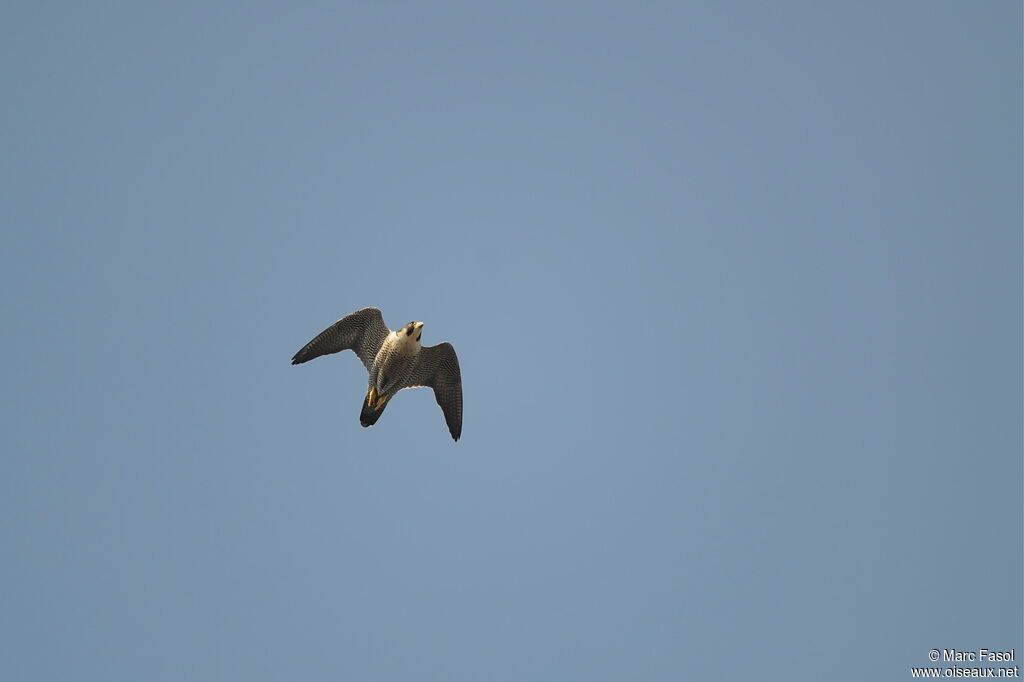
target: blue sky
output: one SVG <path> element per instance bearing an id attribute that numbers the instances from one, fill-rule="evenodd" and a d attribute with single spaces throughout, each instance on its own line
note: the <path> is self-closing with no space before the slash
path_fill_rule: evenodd
<path id="1" fill-rule="evenodd" d="M 1022 11 L 1019 2 L 901 2 L 855 3 L 88 3 L 13 3 L 0 12 L 0 185 L 4 374 L 0 423 L 0 678 L 16 680 L 459 680 L 902 679 L 935 648 L 1022 650 Z M 337 317 L 373 304 L 392 327 L 423 319 L 423 343 L 453 342 L 461 360 L 466 404 L 463 438 L 454 444 L 428 390 L 403 392 L 371 430 L 357 424 L 366 374 L 352 353 L 291 367 L 291 354 Z"/>

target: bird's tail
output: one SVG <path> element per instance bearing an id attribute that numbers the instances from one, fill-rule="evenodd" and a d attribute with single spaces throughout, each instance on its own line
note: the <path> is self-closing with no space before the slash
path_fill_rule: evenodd
<path id="1" fill-rule="evenodd" d="M 364 399 L 362 403 L 362 407 L 360 415 L 360 424 L 364 427 L 369 427 L 376 423 L 379 418 L 386 407 L 388 400 L 384 400 L 383 404 L 380 405 L 379 409 L 375 409 L 370 403 L 370 395 L 368 394 Z"/>

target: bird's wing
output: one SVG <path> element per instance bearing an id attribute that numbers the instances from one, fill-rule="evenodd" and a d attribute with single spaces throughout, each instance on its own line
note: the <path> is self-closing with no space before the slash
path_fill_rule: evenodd
<path id="1" fill-rule="evenodd" d="M 390 331 L 384 322 L 379 308 L 368 307 L 347 315 L 320 333 L 293 356 L 291 364 L 300 364 L 323 355 L 336 353 L 348 349 L 352 349 L 369 371 L 375 357 Z"/>
<path id="2" fill-rule="evenodd" d="M 461 435 L 463 411 L 463 399 L 460 367 L 455 350 L 450 343 L 445 342 L 434 346 L 423 347 L 418 355 L 418 361 L 405 388 L 425 386 L 433 389 L 436 401 L 443 411 L 448 428 L 454 440 L 458 440 Z"/>

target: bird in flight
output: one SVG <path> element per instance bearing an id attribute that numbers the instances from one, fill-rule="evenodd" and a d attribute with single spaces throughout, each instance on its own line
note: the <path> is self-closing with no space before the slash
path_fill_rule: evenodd
<path id="1" fill-rule="evenodd" d="M 292 365 L 300 364 L 321 356 L 347 350 L 353 350 L 369 373 L 367 394 L 362 404 L 360 423 L 365 428 L 376 423 L 391 398 L 405 388 L 428 387 L 433 389 L 436 401 L 442 410 L 451 436 L 457 442 L 462 431 L 463 399 L 459 362 L 453 346 L 447 342 L 428 347 L 420 346 L 423 322 L 411 322 L 397 330 L 390 330 L 384 322 L 379 308 L 367 307 L 347 315 L 322 331 L 292 357 Z"/>

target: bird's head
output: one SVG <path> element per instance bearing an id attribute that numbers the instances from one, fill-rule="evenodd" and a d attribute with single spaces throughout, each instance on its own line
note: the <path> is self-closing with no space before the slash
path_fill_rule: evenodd
<path id="1" fill-rule="evenodd" d="M 409 323 L 396 332 L 400 342 L 404 345 L 409 344 L 418 349 L 420 345 L 420 340 L 422 333 L 423 322 L 415 321 Z"/>

